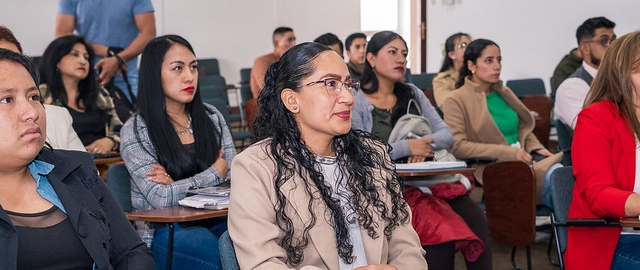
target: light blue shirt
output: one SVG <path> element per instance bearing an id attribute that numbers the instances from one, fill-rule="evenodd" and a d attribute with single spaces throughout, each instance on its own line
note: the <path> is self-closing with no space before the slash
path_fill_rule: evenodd
<path id="1" fill-rule="evenodd" d="M 38 160 L 33 160 L 28 166 L 29 169 L 32 176 L 36 182 L 36 190 L 42 197 L 56 206 L 62 211 L 66 214 L 66 211 L 59 198 L 49 181 L 47 175 L 54 169 L 54 165 Z"/>

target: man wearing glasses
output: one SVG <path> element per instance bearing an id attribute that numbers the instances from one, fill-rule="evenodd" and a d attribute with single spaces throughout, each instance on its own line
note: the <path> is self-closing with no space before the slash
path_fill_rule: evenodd
<path id="1" fill-rule="evenodd" d="M 576 71 L 560 84 L 556 93 L 554 110 L 559 120 L 573 130 L 577 122 L 577 118 L 578 114 L 582 108 L 592 81 L 596 74 L 601 59 L 612 41 L 616 39 L 614 31 L 615 23 L 603 17 L 595 17 L 587 20 L 577 29 L 576 35 L 578 44 L 578 48 L 583 58 L 582 64 Z"/>

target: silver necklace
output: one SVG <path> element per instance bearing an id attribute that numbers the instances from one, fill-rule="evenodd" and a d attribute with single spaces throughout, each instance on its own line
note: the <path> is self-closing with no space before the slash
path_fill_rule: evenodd
<path id="1" fill-rule="evenodd" d="M 191 118 L 189 115 L 187 127 L 183 130 L 179 130 L 181 131 L 176 130 L 176 133 L 180 136 L 181 136 L 188 133 L 192 134 L 193 132 L 193 130 L 191 126 Z M 183 126 L 178 123 L 176 121 L 176 123 L 182 127 Z"/>
<path id="2" fill-rule="evenodd" d="M 331 165 L 336 163 L 337 161 L 337 157 L 333 157 L 316 155 L 315 160 L 316 158 L 316 161 L 322 164 L 327 165 Z"/>

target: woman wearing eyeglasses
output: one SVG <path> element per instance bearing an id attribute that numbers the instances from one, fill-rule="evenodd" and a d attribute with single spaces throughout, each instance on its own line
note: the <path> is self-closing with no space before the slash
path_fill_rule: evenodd
<path id="1" fill-rule="evenodd" d="M 438 74 L 433 79 L 432 83 L 434 94 L 434 98 L 437 106 L 442 110 L 445 98 L 449 96 L 456 88 L 456 84 L 458 80 L 460 71 L 463 65 L 463 57 L 466 46 L 472 41 L 471 36 L 465 33 L 456 33 L 447 38 L 444 47 L 444 54 L 445 58 Z"/>
<path id="2" fill-rule="evenodd" d="M 434 151 L 451 147 L 453 143 L 453 137 L 450 129 L 440 117 L 423 92 L 413 85 L 404 83 L 404 75 L 406 68 L 408 49 L 405 41 L 396 32 L 385 31 L 374 34 L 367 46 L 364 72 L 361 78 L 361 90 L 356 93 L 352 128 L 366 131 L 386 142 L 398 119 L 406 113 L 410 98 L 416 100 L 423 116 L 429 120 L 433 132 L 417 139 L 405 139 L 390 143 L 392 147 L 390 155 L 393 160 L 406 159 L 410 163 L 424 161 L 434 156 Z M 468 269 L 491 269 L 491 256 L 488 227 L 483 212 L 468 196 L 471 186 L 468 179 L 464 177 L 441 183 L 426 183 L 426 187 L 418 188 L 405 185 L 404 195 L 413 212 L 413 224 L 426 251 L 426 256 L 430 269 L 454 269 L 455 253 L 460 249 L 466 256 Z M 456 190 L 447 196 L 441 196 L 437 191 L 443 189 Z M 412 105 L 408 111 L 417 114 L 418 110 Z"/>
<path id="3" fill-rule="evenodd" d="M 229 230 L 241 269 L 426 269 L 427 265 L 415 231 L 411 226 L 411 212 L 402 196 L 400 184 L 384 145 L 365 133 L 351 129 L 353 102 L 352 91 L 359 89 L 358 81 L 351 78 L 344 60 L 327 46 L 312 42 L 297 45 L 288 50 L 279 61 L 269 66 L 265 78 L 265 85 L 258 98 L 260 111 L 253 126 L 255 144 L 241 152 L 232 163 L 232 191 L 229 208 Z"/>

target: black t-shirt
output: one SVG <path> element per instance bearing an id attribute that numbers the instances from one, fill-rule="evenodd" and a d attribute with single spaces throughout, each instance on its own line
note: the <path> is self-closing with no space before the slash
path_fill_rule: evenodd
<path id="1" fill-rule="evenodd" d="M 18 234 L 17 269 L 92 269 L 93 265 L 93 261 L 89 254 L 82 243 L 66 214 L 54 205 L 52 208 L 43 212 L 31 214 L 18 213 L 7 211 L 6 212 L 14 225 Z"/>

